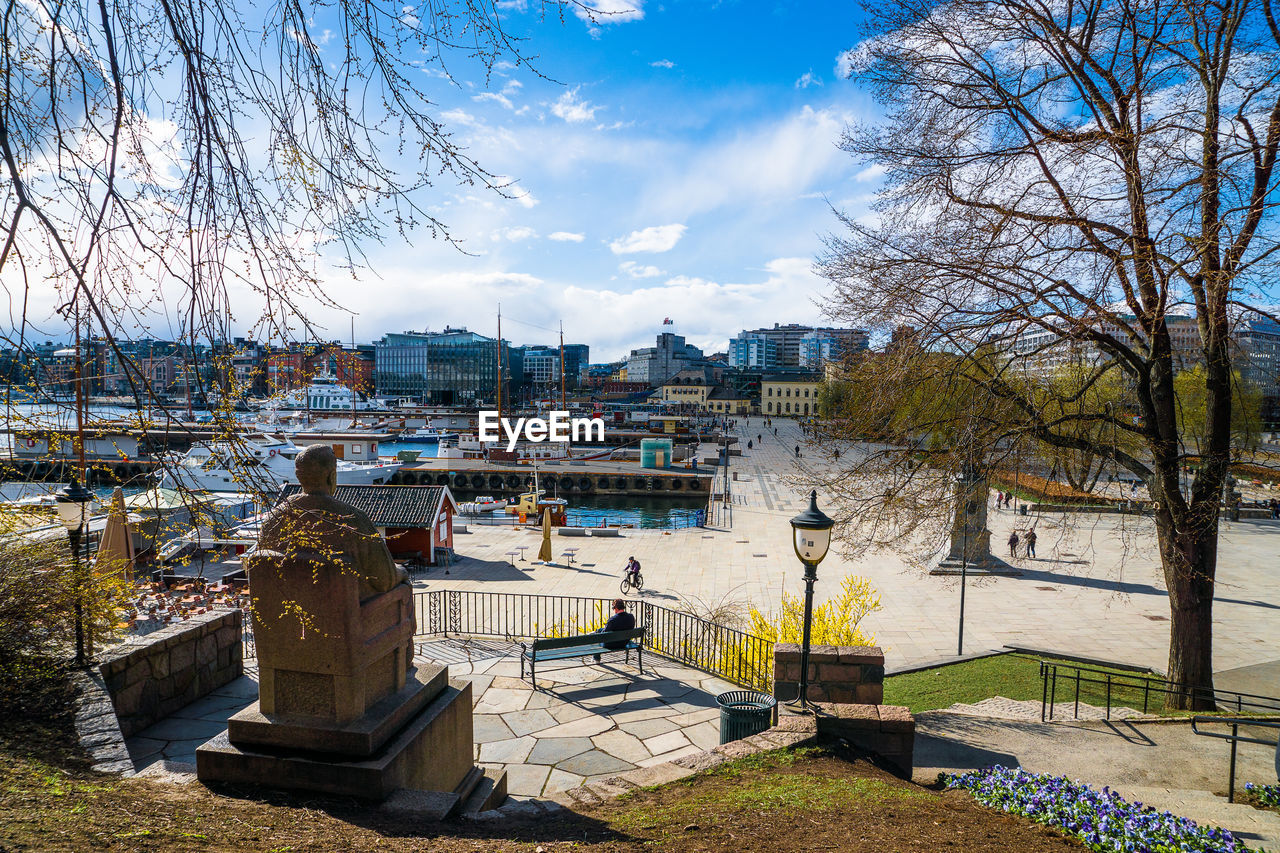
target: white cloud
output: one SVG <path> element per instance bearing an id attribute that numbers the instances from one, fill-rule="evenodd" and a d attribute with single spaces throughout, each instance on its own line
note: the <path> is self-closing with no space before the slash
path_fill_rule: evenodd
<path id="1" fill-rule="evenodd" d="M 887 173 L 887 168 L 880 164 L 873 164 L 859 171 L 854 178 L 856 182 L 868 182 L 878 179 Z"/>
<path id="2" fill-rule="evenodd" d="M 814 74 L 811 68 L 795 81 L 794 87 L 798 89 L 805 89 L 811 86 L 821 87 L 825 84 L 822 78 Z"/>
<path id="3" fill-rule="evenodd" d="M 592 120 L 595 113 L 600 107 L 591 105 L 588 101 L 577 99 L 578 88 L 576 87 L 563 93 L 551 107 L 552 113 L 558 117 L 569 123 L 580 123 Z"/>
<path id="4" fill-rule="evenodd" d="M 684 224 L 674 224 L 648 227 L 631 233 L 626 236 L 613 241 L 609 246 L 614 254 L 657 253 L 669 251 L 677 244 L 687 229 Z"/>
<path id="5" fill-rule="evenodd" d="M 644 16 L 643 7 L 645 0 L 584 0 L 579 4 L 574 5 L 574 12 L 580 19 L 590 24 L 617 24 L 641 20 Z"/>
<path id="6" fill-rule="evenodd" d="M 653 67 L 671 69 L 675 67 L 675 63 L 668 59 L 662 59 L 649 63 Z"/>
<path id="7" fill-rule="evenodd" d="M 472 126 L 477 124 L 476 118 L 470 114 L 461 109 L 453 109 L 441 113 L 440 118 L 445 122 L 451 124 L 458 124 L 468 126 Z"/>
<path id="8" fill-rule="evenodd" d="M 857 52 L 857 47 L 855 49 L 844 51 L 837 55 L 834 67 L 834 74 L 839 79 L 845 79 L 851 77 L 858 63 Z"/>
<path id="9" fill-rule="evenodd" d="M 505 240 L 513 242 L 524 241 L 536 237 L 537 233 L 532 227 L 526 226 L 517 226 L 499 229 L 491 235 L 491 239 L 496 240 Z"/>
<path id="10" fill-rule="evenodd" d="M 639 207 L 642 215 L 687 219 L 696 214 L 732 206 L 759 209 L 770 201 L 789 202 L 810 191 L 825 189 L 824 185 L 847 170 L 852 161 L 837 145 L 844 127 L 854 118 L 851 114 L 805 107 L 798 112 L 742 130 L 731 138 L 701 146 L 685 156 L 668 156 L 669 172 L 654 177 Z"/>
<path id="11" fill-rule="evenodd" d="M 530 209 L 539 203 L 537 199 L 533 197 L 531 193 L 522 187 L 517 186 L 509 189 L 509 193 L 515 202 L 526 209 Z"/>
<path id="12" fill-rule="evenodd" d="M 560 242 L 570 242 L 581 243 L 585 239 L 585 235 L 581 233 L 560 231 L 556 231 L 547 236 L 549 240 Z"/>
<path id="13" fill-rule="evenodd" d="M 500 104 L 509 110 L 514 109 L 514 105 L 511 100 L 504 95 L 499 93 L 489 92 L 483 92 L 472 96 L 472 101 L 479 102 L 492 101 Z"/>
<path id="14" fill-rule="evenodd" d="M 419 26 L 420 21 L 418 17 L 414 14 L 415 6 L 403 6 L 400 20 L 408 26 L 415 29 Z"/>
<path id="15" fill-rule="evenodd" d="M 659 277 L 664 274 L 664 271 L 654 266 L 648 265 L 640 265 L 633 261 L 625 261 L 619 265 L 619 270 L 623 272 L 632 278 L 638 279 Z"/>

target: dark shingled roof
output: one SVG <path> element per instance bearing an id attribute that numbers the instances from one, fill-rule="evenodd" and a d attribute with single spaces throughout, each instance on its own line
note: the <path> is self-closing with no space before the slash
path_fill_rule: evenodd
<path id="1" fill-rule="evenodd" d="M 356 507 L 367 514 L 375 526 L 386 528 L 424 528 L 432 526 L 439 513 L 442 500 L 448 500 L 457 512 L 456 504 L 446 486 L 368 485 L 338 485 L 333 496 L 338 500 Z M 297 484 L 286 486 L 280 494 L 281 500 L 299 492 L 300 488 Z"/>
<path id="2" fill-rule="evenodd" d="M 720 386 L 713 389 L 708 396 L 708 399 L 715 400 L 746 400 L 751 398 L 747 394 L 728 388 Z"/>

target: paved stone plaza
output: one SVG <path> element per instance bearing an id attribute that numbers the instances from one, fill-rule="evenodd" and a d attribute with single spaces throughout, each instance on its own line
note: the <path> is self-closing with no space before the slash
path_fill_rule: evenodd
<path id="1" fill-rule="evenodd" d="M 418 659 L 449 665 L 451 677 L 467 679 L 473 683 L 475 759 L 479 765 L 507 769 L 509 793 L 519 797 L 545 796 L 638 767 L 647 767 L 714 747 L 719 741 L 719 712 L 714 696 L 736 687 L 700 672 L 647 656 L 643 676 L 619 654 L 607 655 L 600 664 L 560 661 L 540 666 L 536 692 L 527 679 L 521 681 L 517 645 L 500 641 L 436 640 L 418 644 Z M 195 765 L 195 748 L 227 728 L 228 717 L 255 701 L 258 691 L 256 668 L 249 666 L 244 676 L 126 741 L 136 771 L 154 766 L 187 773 Z"/>
<path id="2" fill-rule="evenodd" d="M 795 596 L 802 592 L 801 567 L 793 553 L 789 518 L 804 508 L 803 491 L 788 484 L 815 456 L 795 460 L 794 446 L 806 446 L 794 422 L 776 420 L 780 435 L 745 451 L 746 440 L 766 431 L 758 417 L 739 428 L 744 456 L 733 458 L 733 527 L 671 531 L 625 530 L 621 539 L 554 537 L 555 562 L 547 566 L 517 559 L 513 568 L 506 554 L 516 545 L 528 545 L 527 557 L 536 553 L 540 532 L 472 526 L 474 532 L 456 537 L 457 550 L 465 558 L 445 572 L 435 569 L 420 578 L 417 587 L 610 597 L 617 595 L 622 566 L 632 553 L 644 564 L 645 598 L 671 607 L 686 598 L 714 602 L 729 598 L 776 610 L 784 590 Z M 965 652 L 1015 645 L 1111 659 L 1163 670 L 1167 663 L 1169 609 L 1150 520 L 1134 516 L 1045 514 L 1034 519 L 1039 537 L 1038 559 L 1012 558 L 1021 576 L 970 578 L 966 601 Z M 928 576 L 921 566 L 891 552 L 849 560 L 834 551 L 819 568 L 818 600 L 831 594 L 846 574 L 868 576 L 882 595 L 883 609 L 866 620 L 893 669 L 956 654 L 959 578 Z M 1280 635 L 1280 520 L 1224 521 L 1215 610 L 1215 664 L 1217 669 L 1234 669 L 1276 659 Z M 994 508 L 989 515 L 995 552 L 1005 558 L 1003 544 L 1014 524 L 1025 529 L 1030 519 Z M 579 549 L 570 568 L 562 553 L 567 546 Z"/>

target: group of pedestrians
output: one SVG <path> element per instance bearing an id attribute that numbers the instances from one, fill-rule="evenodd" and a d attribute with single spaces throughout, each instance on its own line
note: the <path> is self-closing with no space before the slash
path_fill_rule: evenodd
<path id="1" fill-rule="evenodd" d="M 1012 492 L 997 491 L 997 509 L 1006 508 L 1010 508 L 1013 498 Z"/>
<path id="2" fill-rule="evenodd" d="M 1025 556 L 1028 558 L 1036 558 L 1036 553 L 1035 549 L 1037 537 L 1034 526 L 1026 532 L 1025 537 L 1020 538 L 1016 529 L 1009 535 L 1008 544 L 1011 557 L 1017 557 L 1019 545 L 1023 543 L 1025 550 Z"/>

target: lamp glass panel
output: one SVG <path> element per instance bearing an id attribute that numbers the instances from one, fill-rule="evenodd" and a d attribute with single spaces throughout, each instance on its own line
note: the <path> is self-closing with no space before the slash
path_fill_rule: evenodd
<path id="1" fill-rule="evenodd" d="M 793 528 L 794 532 L 796 553 L 803 561 L 815 563 L 821 562 L 827 554 L 831 537 L 831 529 L 820 530 L 797 528 Z"/>
<path id="2" fill-rule="evenodd" d="M 87 504 L 67 501 L 57 501 L 55 507 L 60 520 L 66 529 L 73 530 L 82 527 L 87 513 Z"/>

